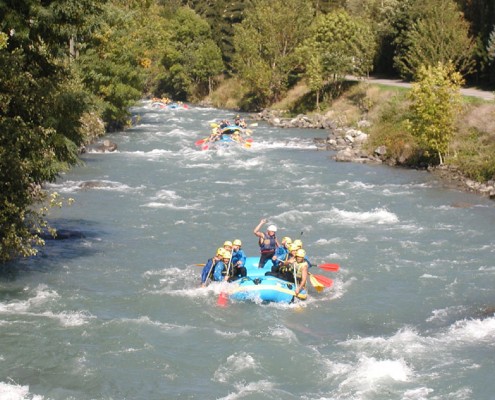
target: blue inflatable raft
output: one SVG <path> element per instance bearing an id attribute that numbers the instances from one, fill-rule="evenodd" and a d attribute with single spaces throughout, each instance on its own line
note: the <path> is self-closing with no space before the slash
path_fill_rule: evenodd
<path id="1" fill-rule="evenodd" d="M 268 262 L 263 269 L 258 268 L 259 257 L 247 257 L 245 266 L 247 270 L 247 277 L 238 280 L 232 283 L 232 287 L 229 293 L 229 298 L 238 301 L 255 301 L 259 300 L 267 302 L 289 303 L 293 302 L 295 295 L 295 286 L 294 282 L 290 282 L 271 276 L 265 276 L 265 272 L 270 271 L 272 263 Z M 307 299 L 307 292 L 304 290 L 296 297 L 302 300 Z"/>

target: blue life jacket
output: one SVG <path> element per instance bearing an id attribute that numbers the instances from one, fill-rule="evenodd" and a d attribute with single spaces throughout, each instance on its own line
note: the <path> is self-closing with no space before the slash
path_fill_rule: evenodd
<path id="1" fill-rule="evenodd" d="M 274 252 L 277 248 L 276 235 L 270 236 L 268 234 L 264 234 L 264 238 L 259 238 L 259 244 L 261 253 L 269 253 Z"/>
<path id="2" fill-rule="evenodd" d="M 289 253 L 288 249 L 285 248 L 285 246 L 281 246 L 277 248 L 274 255 L 276 257 L 275 264 L 275 265 L 279 265 L 277 264 L 286 260 Z"/>
<path id="3" fill-rule="evenodd" d="M 209 273 L 214 271 L 212 270 L 215 268 L 212 268 L 213 260 L 214 259 L 210 258 L 205 265 L 202 271 L 201 275 L 201 279 L 202 283 L 205 283 L 210 276 L 210 280 L 212 276 L 213 275 Z"/>
<path id="4" fill-rule="evenodd" d="M 246 256 L 242 249 L 237 250 L 239 251 L 233 251 L 232 260 L 232 265 L 234 266 L 240 261 L 243 267 L 245 264 L 246 260 Z"/>
<path id="5" fill-rule="evenodd" d="M 224 276 L 226 273 L 227 269 L 227 265 L 222 261 L 218 261 L 214 267 L 213 278 L 214 281 L 223 281 Z"/>

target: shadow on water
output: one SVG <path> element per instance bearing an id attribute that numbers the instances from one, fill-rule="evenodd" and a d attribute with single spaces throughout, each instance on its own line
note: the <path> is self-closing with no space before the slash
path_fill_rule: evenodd
<path id="1" fill-rule="evenodd" d="M 67 219 L 63 218 L 51 222 L 51 226 L 57 230 L 57 236 L 53 237 L 49 232 L 44 232 L 40 235 L 45 242 L 45 245 L 39 248 L 37 255 L 26 258 L 21 258 L 11 261 L 0 266 L 0 281 L 12 281 L 17 279 L 24 274 L 34 272 L 46 272 L 58 267 L 65 260 L 93 256 L 98 250 L 92 244 L 99 241 L 108 233 L 101 230 L 100 226 L 96 221 L 92 221 L 80 219 Z"/>

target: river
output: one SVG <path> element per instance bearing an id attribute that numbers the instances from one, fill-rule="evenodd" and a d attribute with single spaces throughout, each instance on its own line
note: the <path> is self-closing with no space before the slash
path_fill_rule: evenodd
<path id="1" fill-rule="evenodd" d="M 431 399 L 495 399 L 495 202 L 447 188 L 426 172 L 332 161 L 330 152 L 318 151 L 312 139 L 326 137 L 325 130 L 284 130 L 259 123 L 253 130 L 253 146 L 203 151 L 193 143 L 208 134 L 210 121 L 235 117 L 230 111 L 196 107 L 173 110 L 156 110 L 144 102 L 131 110 L 141 120 L 134 128 L 105 137 L 119 145 L 115 153 L 90 152 L 82 156 L 84 163 L 63 175 L 48 188 L 76 201 L 72 206 L 52 211 L 51 225 L 74 234 L 67 240 L 49 240 L 38 256 L 5 265 L 0 274 L 0 398 L 40 400 L 139 399 Z M 219 285 L 199 288 L 201 266 L 225 240 L 241 239 L 248 257 L 259 254 L 253 230 L 262 217 L 278 226 L 278 237 L 301 238 L 312 264 L 338 263 L 341 271 L 332 273 L 313 267 L 312 272 L 334 278 L 334 286 L 318 294 L 310 288 L 309 300 L 289 304 L 228 303 L 227 307 L 217 307 Z"/>

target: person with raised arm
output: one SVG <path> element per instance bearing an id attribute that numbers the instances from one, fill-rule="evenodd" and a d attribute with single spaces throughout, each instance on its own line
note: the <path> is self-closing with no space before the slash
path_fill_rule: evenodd
<path id="1" fill-rule="evenodd" d="M 266 232 L 260 232 L 261 227 L 268 222 L 266 219 L 261 219 L 259 223 L 253 231 L 254 235 L 258 237 L 258 243 L 260 247 L 260 259 L 258 264 L 258 268 L 264 268 L 265 264 L 269 260 L 273 262 L 272 258 L 275 254 L 276 250 L 279 246 L 276 236 L 277 227 L 273 224 L 268 225 Z"/>

